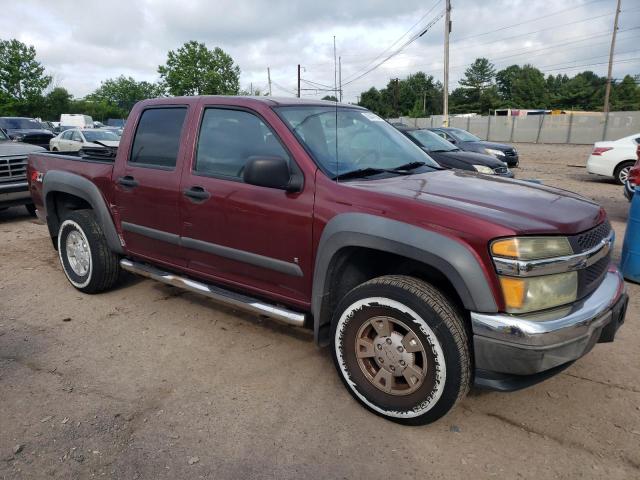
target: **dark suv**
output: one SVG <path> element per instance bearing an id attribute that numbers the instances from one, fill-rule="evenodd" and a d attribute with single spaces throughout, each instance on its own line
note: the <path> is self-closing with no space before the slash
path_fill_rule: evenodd
<path id="1" fill-rule="evenodd" d="M 519 163 L 518 151 L 512 145 L 496 143 L 482 140 L 479 138 L 463 129 L 455 128 L 436 127 L 429 129 L 457 146 L 460 150 L 486 154 L 490 155 L 506 163 L 510 167 L 517 167 Z"/>
<path id="2" fill-rule="evenodd" d="M 0 129 L 4 130 L 11 140 L 36 145 L 44 148 L 48 150 L 50 140 L 54 136 L 51 131 L 47 129 L 39 122 L 31 118 L 19 117 L 0 117 Z"/>

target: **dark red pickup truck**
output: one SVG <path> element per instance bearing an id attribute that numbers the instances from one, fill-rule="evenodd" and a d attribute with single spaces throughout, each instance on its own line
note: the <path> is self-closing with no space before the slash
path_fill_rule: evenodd
<path id="1" fill-rule="evenodd" d="M 147 100 L 136 105 L 129 117 L 117 154 L 86 152 L 81 158 L 54 154 L 31 154 L 28 169 L 30 191 L 41 219 L 45 220 L 68 281 L 80 291 L 94 294 L 114 286 L 122 269 L 203 294 L 230 305 L 313 330 L 318 344 L 331 346 L 336 367 L 349 392 L 368 409 L 401 423 L 422 424 L 437 420 L 463 398 L 472 384 L 500 390 L 519 389 L 555 374 L 589 351 L 596 342 L 612 341 L 625 315 L 627 297 L 621 276 L 609 260 L 614 236 L 603 208 L 581 196 L 536 184 L 467 172 L 441 169 L 428 155 L 379 117 L 359 107 L 293 99 L 222 97 L 190 97 Z"/>

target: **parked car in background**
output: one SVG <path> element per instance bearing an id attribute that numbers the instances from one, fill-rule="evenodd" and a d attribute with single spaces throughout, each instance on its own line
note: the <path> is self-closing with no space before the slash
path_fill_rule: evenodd
<path id="1" fill-rule="evenodd" d="M 121 127 L 114 127 L 104 126 L 106 127 L 101 127 L 100 130 L 104 131 L 108 131 L 113 133 L 120 137 L 122 136 L 123 132 L 124 129 Z"/>
<path id="2" fill-rule="evenodd" d="M 634 165 L 630 170 L 628 174 L 627 180 L 625 183 L 624 189 L 625 197 L 630 201 L 632 200 L 635 190 L 640 184 L 640 144 L 636 148 L 636 155 L 637 159 Z"/>
<path id="3" fill-rule="evenodd" d="M 500 390 L 518 389 L 546 379 L 589 352 L 597 342 L 611 342 L 624 319 L 628 299 L 622 277 L 611 260 L 613 232 L 605 210 L 588 198 L 552 187 L 475 173 L 442 169 L 427 154 L 377 115 L 361 107 L 294 98 L 207 96 L 145 100 L 133 107 L 121 147 L 82 155 L 30 154 L 27 175 L 38 216 L 46 223 L 64 273 L 72 286 L 84 293 L 97 293 L 114 287 L 123 269 L 208 297 L 228 305 L 313 330 L 317 343 L 331 348 L 335 367 L 347 390 L 365 407 L 388 419 L 412 425 L 434 422 L 464 398 L 472 384 Z M 308 383 L 317 390 L 327 382 Z"/>
<path id="4" fill-rule="evenodd" d="M 513 173 L 508 167 L 506 163 L 492 156 L 480 153 L 463 151 L 456 146 L 435 133 L 426 129 L 408 128 L 397 127 L 401 132 L 425 151 L 440 165 L 446 168 L 476 171 L 483 174 L 498 175 L 513 178 Z"/>
<path id="5" fill-rule="evenodd" d="M 92 117 L 87 115 L 81 114 L 61 114 L 60 119 L 60 125 L 66 125 L 73 126 L 77 128 L 94 128 L 94 123 Z"/>
<path id="6" fill-rule="evenodd" d="M 589 173 L 613 178 L 618 184 L 623 185 L 625 184 L 631 168 L 636 161 L 636 154 L 637 148 L 640 143 L 640 133 L 628 136 L 615 141 L 606 141 L 596 142 L 590 155 L 587 161 L 587 170 Z"/>
<path id="7" fill-rule="evenodd" d="M 50 140 L 50 150 L 57 152 L 77 152 L 84 147 L 99 147 L 101 144 L 110 147 L 118 147 L 120 139 L 115 133 L 109 131 L 98 129 L 89 129 L 83 130 L 74 128 L 65 131 Z M 99 144 L 94 142 L 101 142 Z"/>
<path id="8" fill-rule="evenodd" d="M 21 117 L 0 117 L 0 128 L 4 130 L 11 140 L 36 145 L 48 150 L 50 140 L 54 136 L 52 132 L 43 127 L 41 123 L 31 118 Z"/>
<path id="9" fill-rule="evenodd" d="M 27 154 L 45 152 L 44 148 L 34 145 L 13 141 L 0 129 L 0 210 L 10 207 L 24 204 L 28 211 L 31 215 L 35 215 L 35 209 L 30 194 L 26 177 L 27 161 Z"/>
<path id="10" fill-rule="evenodd" d="M 124 128 L 126 121 L 125 119 L 118 119 L 110 118 L 106 120 L 106 125 L 110 127 L 115 127 Z"/>
<path id="11" fill-rule="evenodd" d="M 485 141 L 465 130 L 457 128 L 437 127 L 429 128 L 429 129 L 464 151 L 476 152 L 490 155 L 504 162 L 510 167 L 517 167 L 519 163 L 519 158 L 517 150 L 511 145 Z"/>

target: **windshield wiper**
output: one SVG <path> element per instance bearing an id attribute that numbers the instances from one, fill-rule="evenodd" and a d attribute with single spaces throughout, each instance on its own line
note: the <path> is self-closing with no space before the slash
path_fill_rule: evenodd
<path id="1" fill-rule="evenodd" d="M 354 170 L 336 175 L 331 179 L 336 180 L 355 178 L 360 178 L 369 176 L 381 173 L 390 173 L 403 175 L 404 174 L 408 174 L 403 171 L 399 171 L 395 169 L 388 169 L 380 168 L 368 167 Z"/>
<path id="2" fill-rule="evenodd" d="M 410 162 L 391 169 L 391 171 L 395 172 L 399 172 L 412 170 L 426 165 L 426 162 L 415 161 L 414 162 Z"/>

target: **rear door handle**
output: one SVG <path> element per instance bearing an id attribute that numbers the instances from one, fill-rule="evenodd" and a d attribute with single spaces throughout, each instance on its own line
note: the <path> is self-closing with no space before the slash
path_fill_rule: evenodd
<path id="1" fill-rule="evenodd" d="M 198 200 L 202 201 L 210 198 L 210 194 L 202 187 L 198 186 L 194 186 L 184 191 L 184 195 L 190 199 L 198 201 Z"/>
<path id="2" fill-rule="evenodd" d="M 134 179 L 134 177 L 127 175 L 128 176 L 121 177 L 117 180 L 118 184 L 119 184 L 126 187 L 131 187 L 131 188 L 139 186 L 139 182 Z"/>

